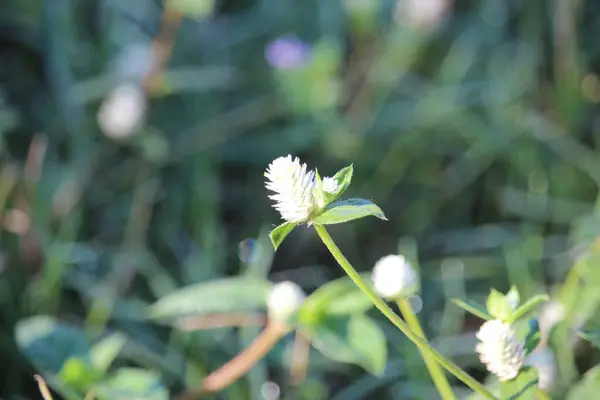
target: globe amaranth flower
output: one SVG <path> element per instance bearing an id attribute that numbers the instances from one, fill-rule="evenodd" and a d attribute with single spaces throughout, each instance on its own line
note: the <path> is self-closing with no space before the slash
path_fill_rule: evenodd
<path id="1" fill-rule="evenodd" d="M 284 281 L 274 285 L 267 300 L 267 306 L 269 319 L 275 321 L 286 324 L 289 319 L 300 307 L 306 298 L 305 294 L 298 285 L 290 281 Z"/>
<path id="2" fill-rule="evenodd" d="M 543 347 L 534 351 L 528 355 L 525 361 L 525 365 L 536 368 L 538 372 L 538 385 L 542 390 L 546 391 L 550 390 L 557 379 L 558 375 L 558 367 L 556 362 L 556 358 L 552 350 L 546 347 Z"/>
<path id="3" fill-rule="evenodd" d="M 270 164 L 265 173 L 267 179 L 266 188 L 276 193 L 268 197 L 275 201 L 274 208 L 280 212 L 282 218 L 288 222 L 299 223 L 307 221 L 317 206 L 313 191 L 315 187 L 315 175 L 314 171 L 307 171 L 306 164 L 301 164 L 298 158 L 292 159 L 291 154 L 286 157 L 279 157 Z"/>
<path id="4" fill-rule="evenodd" d="M 501 382 L 513 379 L 517 376 L 524 362 L 525 354 L 524 345 L 522 341 L 518 340 L 516 334 L 511 325 L 500 320 L 491 320 L 485 322 L 478 331 L 476 335 L 480 342 L 476 346 L 476 351 L 479 355 L 480 361 L 485 364 L 488 371 L 496 375 Z"/>
<path id="5" fill-rule="evenodd" d="M 267 61 L 273 68 L 280 69 L 295 69 L 304 66 L 308 61 L 310 54 L 310 47 L 295 36 L 290 35 L 286 35 L 275 40 L 268 44 L 265 50 L 265 56 Z"/>
<path id="6" fill-rule="evenodd" d="M 387 299 L 395 299 L 409 296 L 415 293 L 418 285 L 416 273 L 408 261 L 401 255 L 388 255 L 376 262 L 372 272 L 372 278 L 375 290 L 378 294 Z"/>

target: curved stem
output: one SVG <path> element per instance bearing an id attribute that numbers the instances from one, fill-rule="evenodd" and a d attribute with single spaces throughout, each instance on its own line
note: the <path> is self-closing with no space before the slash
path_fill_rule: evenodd
<path id="1" fill-rule="evenodd" d="M 460 368 L 454 363 L 446 358 L 431 346 L 423 339 L 412 331 L 404 321 L 372 290 L 361 277 L 358 273 L 341 252 L 327 231 L 324 226 L 316 224 L 314 226 L 321 239 L 333 256 L 353 282 L 361 289 L 379 310 L 410 340 L 422 351 L 429 354 L 443 367 L 455 376 L 473 390 L 486 398 L 492 400 L 498 399 L 476 380 Z"/>
<path id="2" fill-rule="evenodd" d="M 443 400 L 455 400 L 456 398 L 448 381 L 443 371 L 431 354 L 420 349 L 419 349 L 430 375 Z M 405 298 L 397 299 L 397 304 L 406 322 L 412 331 L 424 339 L 427 340 L 423 330 L 409 300 Z"/>

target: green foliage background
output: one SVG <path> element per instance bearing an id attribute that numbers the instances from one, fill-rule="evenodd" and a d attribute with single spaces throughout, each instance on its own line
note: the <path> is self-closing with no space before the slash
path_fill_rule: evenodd
<path id="1" fill-rule="evenodd" d="M 443 20 L 426 33 L 394 19 L 396 5 L 390 0 L 374 2 L 375 14 L 349 14 L 349 3 L 328 1 L 261 0 L 175 1 L 167 7 L 180 7 L 186 14 L 173 33 L 173 53 L 150 96 L 146 121 L 133 138 L 118 141 L 104 135 L 96 122 L 99 106 L 116 82 L 110 71 L 118 56 L 135 44 L 149 45 L 159 32 L 166 5 L 157 0 L 120 1 L 106 0 L 5 0 L 0 13 L 0 167 L 1 250 L 0 293 L 0 399 L 41 398 L 32 376 L 38 366 L 18 348 L 14 338 L 18 322 L 35 315 L 49 315 L 78 327 L 93 342 L 108 331 L 128 337 L 117 366 L 151 369 L 174 393 L 225 363 L 256 336 L 257 328 L 224 328 L 185 333 L 143 319 L 142 309 L 178 288 L 231 276 L 295 281 L 309 292 L 342 274 L 312 229 L 295 229 L 274 255 L 266 233 L 280 222 L 267 197 L 262 173 L 272 159 L 292 153 L 326 176 L 353 162 L 355 176 L 346 196 L 370 198 L 384 210 L 389 222 L 365 219 L 329 229 L 346 256 L 362 271 L 369 271 L 380 256 L 400 251 L 408 255 L 420 269 L 423 307 L 420 316 L 428 335 L 441 350 L 483 381 L 485 374 L 473 351 L 473 333 L 482 321 L 467 315 L 449 300 L 455 297 L 482 302 L 492 286 L 504 293 L 514 283 L 524 299 L 543 292 L 565 304 L 568 314 L 548 339 L 556 351 L 560 374 L 553 393 L 558 398 L 596 392 L 598 352 L 572 332 L 577 331 L 594 343 L 600 276 L 596 255 L 599 232 L 598 190 L 600 183 L 599 64 L 600 4 L 592 0 L 516 0 L 454 1 Z M 376 378 L 357 365 L 339 363 L 313 350 L 306 382 L 298 389 L 289 388 L 285 362 L 293 337 L 287 339 L 243 379 L 222 395 L 229 399 L 260 399 L 264 381 L 275 380 L 290 399 L 433 398 L 433 389 L 414 347 L 373 311 L 371 315 L 386 335 L 389 356 L 384 376 Z M 319 103 L 330 92 L 319 80 L 314 98 L 303 98 L 302 85 L 289 86 L 265 60 L 264 47 L 273 39 L 292 32 L 321 51 L 327 79 L 337 75 L 342 96 L 337 105 Z M 140 371 L 124 370 L 125 377 L 114 377 L 116 387 Z M 49 344 L 39 351 L 62 351 L 59 344 Z M 64 355 L 49 355 L 42 358 L 60 360 Z"/>

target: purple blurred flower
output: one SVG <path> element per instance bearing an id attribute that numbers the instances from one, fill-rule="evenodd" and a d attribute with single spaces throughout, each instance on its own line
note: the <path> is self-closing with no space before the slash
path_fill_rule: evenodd
<path id="1" fill-rule="evenodd" d="M 268 63 L 273 67 L 277 69 L 294 69 L 303 66 L 308 60 L 310 53 L 310 46 L 303 42 L 295 36 L 287 35 L 288 36 L 283 36 L 269 43 L 265 50 L 265 56 Z"/>

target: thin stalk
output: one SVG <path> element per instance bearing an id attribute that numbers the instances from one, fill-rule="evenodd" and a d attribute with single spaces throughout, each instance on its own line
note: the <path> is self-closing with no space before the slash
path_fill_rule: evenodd
<path id="1" fill-rule="evenodd" d="M 429 354 L 443 367 L 455 376 L 473 390 L 486 398 L 492 400 L 498 399 L 476 380 L 460 368 L 454 363 L 443 356 L 423 339 L 412 331 L 408 326 L 364 281 L 358 273 L 341 252 L 327 231 L 324 226 L 316 224 L 314 226 L 321 239 L 333 256 L 353 282 L 361 289 L 379 310 L 410 340 L 421 350 Z"/>
<path id="2" fill-rule="evenodd" d="M 442 368 L 438 364 L 433 356 L 429 353 L 420 349 L 419 350 L 433 381 L 443 400 L 455 400 L 456 398 Z M 397 299 L 397 304 L 406 322 L 411 329 L 415 333 L 425 340 L 427 340 L 423 330 L 409 300 L 405 298 Z"/>

